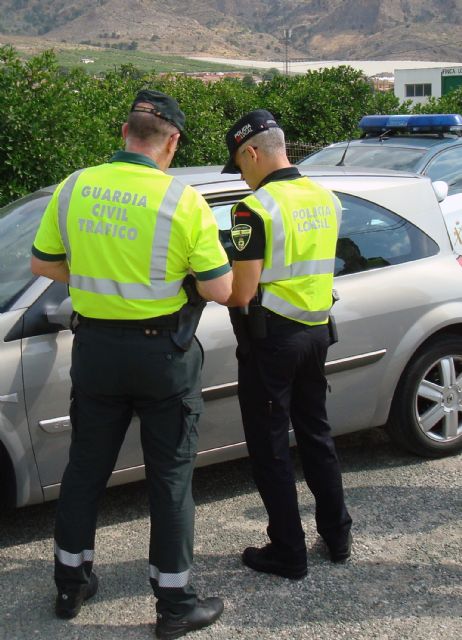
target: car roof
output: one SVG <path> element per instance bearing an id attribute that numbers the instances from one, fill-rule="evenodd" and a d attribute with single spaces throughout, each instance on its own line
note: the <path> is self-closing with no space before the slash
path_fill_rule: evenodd
<path id="1" fill-rule="evenodd" d="M 401 215 L 436 240 L 441 246 L 450 245 L 444 220 L 429 178 L 419 175 L 397 171 L 356 167 L 343 167 L 309 166 L 305 167 L 298 165 L 300 173 L 327 188 L 334 191 L 363 198 Z M 192 186 L 204 195 L 211 197 L 225 195 L 240 198 L 251 192 L 239 174 L 221 174 L 222 165 L 173 168 L 167 171 L 184 184 Z M 39 190 L 25 197 L 23 201 L 38 197 L 48 196 L 55 190 L 56 185 Z"/>
<path id="2" fill-rule="evenodd" d="M 381 138 L 377 136 L 371 137 L 367 137 L 334 143 L 323 148 L 342 147 L 363 145 L 374 146 L 389 146 L 394 147 L 417 148 L 427 150 L 454 145 L 458 145 L 462 144 L 462 138 L 457 136 L 438 136 L 430 134 L 428 135 L 398 135 Z"/>
<path id="3" fill-rule="evenodd" d="M 297 167 L 302 175 L 306 176 L 330 190 L 366 199 L 403 216 L 437 241 L 442 246 L 450 247 L 447 231 L 442 214 L 429 178 L 413 173 L 381 169 L 373 169 L 358 167 L 318 166 L 308 166 L 298 165 Z M 227 192 L 241 197 L 251 191 L 238 174 L 221 174 L 221 166 L 173 169 L 168 171 L 185 184 L 191 185 L 204 195 L 212 196 Z"/>
<path id="4" fill-rule="evenodd" d="M 225 184 L 241 182 L 240 174 L 222 174 L 223 165 L 215 165 L 211 166 L 201 166 L 172 168 L 168 169 L 166 173 L 173 176 L 185 185 L 190 185 L 198 188 L 202 185 L 225 185 Z"/>

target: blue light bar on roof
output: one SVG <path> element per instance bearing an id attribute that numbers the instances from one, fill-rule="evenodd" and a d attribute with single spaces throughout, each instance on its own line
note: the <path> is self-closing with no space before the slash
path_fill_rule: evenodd
<path id="1" fill-rule="evenodd" d="M 456 114 L 421 114 L 419 115 L 371 115 L 362 117 L 358 127 L 365 133 L 383 133 L 388 131 L 392 132 L 424 133 L 458 132 L 462 130 L 462 115 Z"/>

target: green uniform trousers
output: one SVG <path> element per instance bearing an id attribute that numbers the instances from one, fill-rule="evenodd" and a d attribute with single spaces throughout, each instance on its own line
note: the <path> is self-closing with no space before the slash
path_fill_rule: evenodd
<path id="1" fill-rule="evenodd" d="M 73 346 L 71 371 L 72 385 L 71 409 L 72 437 L 68 464 L 63 477 L 55 524 L 55 580 L 58 588 L 71 589 L 88 582 L 93 564 L 95 535 L 98 505 L 115 464 L 128 427 L 135 412 L 139 418 L 150 506 L 151 526 L 149 554 L 150 581 L 157 599 L 157 611 L 185 612 L 196 604 L 196 595 L 188 580 L 193 558 L 194 506 L 191 490 L 192 471 L 197 451 L 197 421 L 202 408 L 200 377 L 202 349 L 196 340 L 187 353 L 176 348 L 165 329 L 157 335 L 148 335 L 142 327 L 132 328 L 81 325 L 77 327 Z"/>

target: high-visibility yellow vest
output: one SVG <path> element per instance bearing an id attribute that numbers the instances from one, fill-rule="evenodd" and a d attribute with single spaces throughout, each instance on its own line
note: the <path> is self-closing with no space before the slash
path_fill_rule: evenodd
<path id="1" fill-rule="evenodd" d="M 246 205 L 260 216 L 264 224 L 266 242 L 263 268 L 260 279 L 263 306 L 280 315 L 308 325 L 325 324 L 328 320 L 329 311 L 332 305 L 332 293 L 336 246 L 341 217 L 341 204 L 335 195 L 306 177 L 270 182 L 243 200 Z"/>
<path id="2" fill-rule="evenodd" d="M 115 161 L 75 172 L 58 186 L 46 210 L 34 243 L 35 248 L 47 255 L 59 252 L 57 246 L 62 246 L 67 257 L 70 273 L 70 292 L 74 309 L 86 317 L 117 319 L 140 319 L 170 314 L 179 310 L 187 300 L 182 285 L 184 278 L 191 268 L 201 280 L 216 277 L 229 270 L 227 257 L 219 242 L 217 224 L 208 205 L 199 193 L 156 168 L 156 164 Z M 55 244 L 58 233 L 63 244 Z M 119 152 L 123 157 L 136 155 Z"/>

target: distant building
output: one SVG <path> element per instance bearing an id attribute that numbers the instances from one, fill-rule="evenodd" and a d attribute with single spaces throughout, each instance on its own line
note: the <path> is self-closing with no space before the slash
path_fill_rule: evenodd
<path id="1" fill-rule="evenodd" d="M 395 69 L 395 75 L 394 92 L 396 97 L 402 101 L 410 99 L 414 104 L 421 103 L 425 103 L 429 97 L 439 98 L 454 89 L 462 85 L 462 65 L 460 66 L 427 68 L 415 69 Z"/>
<path id="2" fill-rule="evenodd" d="M 86 64 L 94 63 L 94 59 L 90 58 L 89 58 L 84 57 L 80 59 L 80 61 L 81 63 Z"/>
<path id="3" fill-rule="evenodd" d="M 214 83 L 224 79 L 229 78 L 243 80 L 244 77 L 251 77 L 256 84 L 261 82 L 261 77 L 256 75 L 244 72 L 234 71 L 226 71 L 222 72 L 186 72 L 187 76 L 196 78 L 201 80 L 205 83 Z"/>
<path id="4" fill-rule="evenodd" d="M 394 86 L 394 77 L 392 73 L 384 73 L 382 74 L 378 74 L 370 77 L 369 79 L 372 83 L 376 91 L 389 91 L 393 90 Z"/>

